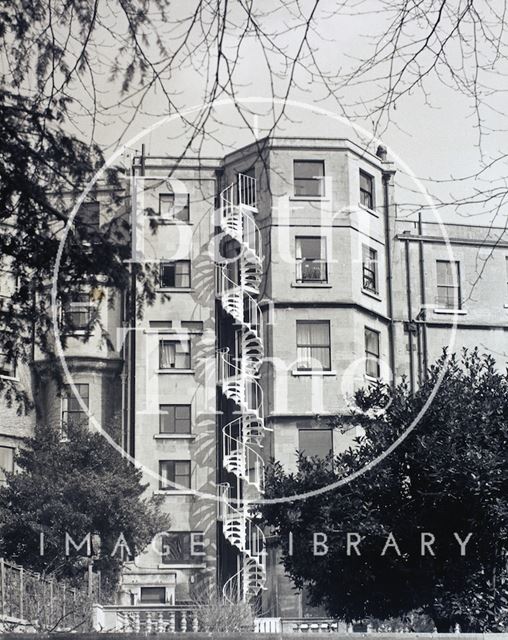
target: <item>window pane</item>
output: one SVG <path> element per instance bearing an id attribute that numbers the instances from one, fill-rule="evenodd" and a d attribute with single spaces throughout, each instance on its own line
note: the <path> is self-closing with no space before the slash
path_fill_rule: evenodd
<path id="1" fill-rule="evenodd" d="M 367 329 L 365 331 L 365 337 L 366 351 L 371 354 L 379 355 L 379 334 L 373 330 Z"/>
<path id="2" fill-rule="evenodd" d="M 437 290 L 437 304 L 446 308 L 461 308 L 460 282 L 460 266 L 459 262 L 442 261 L 438 260 L 436 264 Z"/>
<path id="3" fill-rule="evenodd" d="M 322 184 L 321 180 L 300 179 L 296 180 L 295 178 L 295 196 L 303 196 L 318 197 L 322 195 Z"/>
<path id="4" fill-rule="evenodd" d="M 195 555 L 191 555 L 191 536 L 190 532 L 170 532 L 162 537 L 162 562 L 168 564 L 176 564 L 180 563 L 184 564 L 188 564 L 192 562 L 200 562 L 199 556 Z M 197 534 L 200 532 L 195 532 L 193 533 Z"/>
<path id="5" fill-rule="evenodd" d="M 185 221 L 189 221 L 189 212 L 190 208 L 189 203 L 189 194 L 185 193 L 177 193 L 176 196 L 172 193 L 161 193 L 159 196 L 159 213 L 167 218 L 171 218 L 176 220 Z"/>
<path id="6" fill-rule="evenodd" d="M 371 377 L 378 378 L 380 374 L 379 363 L 378 358 L 368 357 L 366 359 L 366 374 Z"/>
<path id="7" fill-rule="evenodd" d="M 174 466 L 172 461 L 161 460 L 159 463 L 160 489 L 170 489 L 174 488 L 170 483 L 174 482 Z"/>
<path id="8" fill-rule="evenodd" d="M 372 191 L 372 177 L 362 172 L 360 172 L 360 188 L 364 190 L 370 192 Z"/>
<path id="9" fill-rule="evenodd" d="M 373 209 L 374 203 L 374 182 L 372 177 L 360 170 L 360 203 L 370 209 Z"/>
<path id="10" fill-rule="evenodd" d="M 160 273 L 160 286 L 165 287 L 190 287 L 190 261 L 177 261 L 175 262 L 169 262 L 161 264 Z"/>
<path id="11" fill-rule="evenodd" d="M 186 488 L 190 488 L 190 462 L 186 461 L 175 461 L 175 484 Z"/>
<path id="12" fill-rule="evenodd" d="M 314 179 L 322 177 L 324 174 L 324 165 L 323 161 L 296 160 L 294 163 L 294 175 L 296 179 Z"/>
<path id="13" fill-rule="evenodd" d="M 323 161 L 294 161 L 294 192 L 296 196 L 308 196 L 315 197 L 324 195 L 324 165 Z"/>
<path id="14" fill-rule="evenodd" d="M 297 321 L 297 351 L 298 369 L 305 370 L 319 370 L 323 369 L 327 370 L 331 369 L 330 346 L 330 326 L 328 321 L 319 322 Z"/>
<path id="15" fill-rule="evenodd" d="M 297 321 L 297 342 L 299 346 L 310 345 L 329 346 L 329 322 L 317 322 Z"/>
<path id="16" fill-rule="evenodd" d="M 312 326 L 310 322 L 297 321 L 297 345 L 307 345 L 310 343 L 310 339 Z"/>
<path id="17" fill-rule="evenodd" d="M 190 405 L 160 405 L 160 433 L 171 433 L 186 434 L 191 432 L 191 416 Z"/>
<path id="18" fill-rule="evenodd" d="M 363 288 L 377 293 L 377 284 L 378 280 L 377 273 L 377 251 L 366 245 L 363 245 L 362 250 L 362 264 Z"/>
<path id="19" fill-rule="evenodd" d="M 140 587 L 140 599 L 142 603 L 165 604 L 165 587 Z"/>
<path id="20" fill-rule="evenodd" d="M 5 483 L 5 472 L 12 472 L 14 469 L 14 448 L 0 446 L 0 484 Z"/>
<path id="21" fill-rule="evenodd" d="M 13 377 L 15 376 L 15 368 L 14 363 L 12 360 L 9 362 L 6 354 L 0 354 L 0 375 L 4 376 Z"/>
<path id="22" fill-rule="evenodd" d="M 160 343 L 159 364 L 161 369 L 175 368 L 176 364 L 176 345 L 174 342 L 162 341 Z"/>
<path id="23" fill-rule="evenodd" d="M 299 451 L 309 457 L 317 456 L 321 458 L 326 458 L 333 450 L 333 437 L 331 429 L 299 429 Z"/>
<path id="24" fill-rule="evenodd" d="M 381 375 L 380 374 L 379 347 L 379 333 L 373 330 L 366 328 L 365 331 L 365 349 L 366 375 L 377 378 Z"/>
<path id="25" fill-rule="evenodd" d="M 162 489 L 175 490 L 179 489 L 173 485 L 178 485 L 181 487 L 190 488 L 190 461 L 183 461 L 161 460 L 159 462 L 160 488 Z"/>
<path id="26" fill-rule="evenodd" d="M 321 255 L 322 243 L 322 238 L 297 238 L 297 242 L 299 242 L 300 246 L 301 258 L 315 259 L 319 259 L 323 256 Z"/>
<path id="27" fill-rule="evenodd" d="M 159 409 L 160 413 L 159 419 L 160 433 L 175 433 L 175 409 L 174 405 L 160 405 Z"/>
<path id="28" fill-rule="evenodd" d="M 180 261 L 175 263 L 175 287 L 190 287 L 190 261 Z"/>
<path id="29" fill-rule="evenodd" d="M 85 227 L 90 232 L 99 229 L 100 223 L 100 202 L 87 202 L 81 204 L 75 216 L 76 224 L 79 227 Z"/>
<path id="30" fill-rule="evenodd" d="M 161 265 L 160 284 L 163 287 L 175 287 L 175 263 L 164 263 Z"/>
<path id="31" fill-rule="evenodd" d="M 195 331 L 199 332 L 203 331 L 203 322 L 201 321 L 181 321 L 181 327 L 182 329 L 186 329 L 188 331 Z"/>

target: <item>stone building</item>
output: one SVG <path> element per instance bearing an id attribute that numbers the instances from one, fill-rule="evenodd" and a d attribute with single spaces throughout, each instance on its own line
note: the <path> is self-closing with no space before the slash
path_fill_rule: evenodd
<path id="1" fill-rule="evenodd" d="M 307 611 L 303 595 L 295 593 L 272 552 L 265 553 L 265 536 L 252 505 L 262 493 L 263 463 L 272 456 L 294 470 L 297 449 L 309 455 L 337 452 L 351 444 L 356 426 L 341 435 L 329 428 L 326 418 L 347 410 L 353 392 L 375 379 L 398 380 L 405 374 L 415 387 L 446 345 L 453 351 L 475 346 L 495 357 L 500 369 L 506 365 L 508 317 L 508 236 L 502 229 L 397 220 L 393 165 L 382 148 L 374 155 L 349 140 L 271 137 L 218 158 L 135 157 L 126 190 L 135 219 L 131 259 L 158 274 L 156 301 L 144 308 L 141 320 L 128 292 L 85 292 L 66 312 L 76 314 L 76 332 L 69 340 L 65 358 L 82 403 L 69 388 L 60 398 L 36 350 L 32 371 L 19 373 L 19 383 L 36 390 L 39 419 L 62 424 L 76 417 L 119 426 L 119 444 L 143 468 L 149 492 L 162 495 L 173 524 L 135 561 L 125 567 L 121 598 L 128 604 L 185 601 L 204 579 L 214 581 L 229 595 L 260 598 L 265 615 L 298 617 Z M 33 426 L 33 416 L 22 421 L 2 412 L 0 466 L 12 468 L 12 454 Z M 98 313 L 113 338 L 114 349 L 105 347 L 98 333 L 84 343 L 78 329 L 91 312 Z M 101 203 L 89 203 L 100 219 Z"/>

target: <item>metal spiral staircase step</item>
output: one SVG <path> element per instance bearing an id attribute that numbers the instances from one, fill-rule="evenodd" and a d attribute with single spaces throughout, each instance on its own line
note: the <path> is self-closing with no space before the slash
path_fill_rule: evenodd
<path id="1" fill-rule="evenodd" d="M 255 487 L 257 491 L 262 491 L 263 475 L 263 460 L 256 448 L 260 449 L 265 429 L 263 415 L 262 390 L 257 380 L 264 355 L 262 332 L 262 313 L 255 298 L 259 296 L 263 275 L 263 260 L 260 253 L 261 236 L 252 216 L 256 211 L 252 197 L 256 190 L 254 178 L 239 174 L 237 183 L 227 186 L 221 193 L 221 216 L 220 225 L 223 231 L 241 246 L 238 283 L 233 275 L 229 274 L 227 265 L 221 266 L 219 298 L 224 309 L 241 327 L 241 354 L 237 360 L 233 360 L 223 353 L 221 386 L 223 394 L 240 408 L 243 415 L 223 427 L 223 464 L 226 470 L 234 475 L 242 482 Z M 246 507 L 238 509 L 233 506 L 229 497 L 229 488 L 226 484 L 225 513 L 223 520 L 223 531 L 225 538 L 243 554 L 242 569 L 224 584 L 224 594 L 228 599 L 240 596 L 246 599 L 256 595 L 263 589 L 266 579 L 265 556 L 265 539 L 262 529 L 254 523 Z M 241 197 L 246 193 L 246 201 Z M 231 375 L 233 369 L 237 374 Z"/>

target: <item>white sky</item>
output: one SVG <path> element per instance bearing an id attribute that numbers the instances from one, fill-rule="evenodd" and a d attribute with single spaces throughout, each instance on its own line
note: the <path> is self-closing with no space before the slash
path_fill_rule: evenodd
<path id="1" fill-rule="evenodd" d="M 483 189 L 493 181 L 506 190 L 507 161 L 498 163 L 485 176 L 487 181 L 440 182 L 476 173 L 482 165 L 478 145 L 478 133 L 469 98 L 447 87 L 433 76 L 425 86 L 426 94 L 418 88 L 398 101 L 389 126 L 382 136 L 386 145 L 405 161 L 416 175 L 425 180 L 429 191 L 446 200 L 464 196 L 477 189 Z M 326 15 L 335 2 L 324 2 L 317 18 L 320 33 L 309 35 L 313 50 L 319 62 L 328 70 L 351 68 L 352 59 L 364 59 L 372 50 L 372 40 L 386 28 L 389 15 L 383 8 L 383 0 L 365 0 L 350 6 L 331 18 Z M 175 102 L 182 108 L 202 104 L 205 84 L 205 62 L 199 45 L 191 55 L 178 61 L 179 67 L 165 85 Z M 508 68 L 501 68 L 489 80 L 498 93 L 489 97 L 490 109 L 485 111 L 485 130 L 493 130 L 483 141 L 484 162 L 488 162 L 508 148 L 503 99 L 508 86 Z M 237 97 L 271 99 L 272 93 L 259 45 L 253 41 L 245 44 L 236 71 Z M 232 109 L 221 107 L 215 112 L 222 124 L 210 123 L 210 137 L 202 151 L 208 155 L 217 155 L 252 141 L 253 137 Z M 318 116 L 301 108 L 290 108 L 289 116 L 278 130 L 280 134 L 326 137 L 351 137 L 349 129 L 329 118 Z M 99 83 L 102 104 L 111 104 L 110 115 L 97 130 L 95 139 L 112 150 L 116 145 L 122 121 L 129 120 L 139 102 L 138 95 L 132 99 L 129 106 L 118 107 L 118 90 L 104 75 Z M 167 115 L 166 102 L 160 89 L 147 95 L 131 125 L 121 138 L 122 143 Z M 177 155 L 186 139 L 176 121 L 144 137 L 147 153 L 155 155 Z M 299 69 L 290 99 L 338 113 L 338 104 L 333 98 L 322 99 L 325 92 L 319 82 L 310 83 L 308 74 Z M 265 27 L 278 34 L 279 41 L 291 48 L 298 44 L 302 31 L 288 24 L 288 16 L 280 10 L 266 16 Z M 473 224 L 488 224 L 494 215 L 490 206 L 478 204 L 459 215 L 450 208 L 442 212 L 445 220 Z M 374 79 L 371 85 L 357 86 L 343 92 L 343 101 L 352 102 L 368 98 L 380 88 Z M 263 126 L 271 126 L 270 115 L 267 104 L 254 107 L 261 117 L 248 116 L 248 121 L 259 129 L 259 137 L 263 136 Z M 190 14 L 195 2 L 172 5 L 171 19 Z M 413 201 L 414 197 L 405 189 L 410 185 L 401 174 L 398 201 Z M 173 52 L 179 40 L 168 26 L 166 46 Z M 279 4 L 273 0 L 260 0 L 255 8 L 266 7 L 268 11 Z M 495 225 L 506 225 L 506 208 L 497 214 Z M 235 35 L 225 41 L 226 52 L 232 51 L 238 40 Z M 359 123 L 371 130 L 371 121 L 358 119 Z M 280 88 L 285 79 L 277 77 L 276 82 Z M 303 0 L 302 5 L 312 6 L 311 0 Z M 81 98 L 83 93 L 77 88 L 77 95 Z"/>

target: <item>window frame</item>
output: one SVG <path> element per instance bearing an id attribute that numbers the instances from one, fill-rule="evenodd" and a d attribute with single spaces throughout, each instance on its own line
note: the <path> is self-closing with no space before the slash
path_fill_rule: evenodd
<path id="1" fill-rule="evenodd" d="M 308 284 L 324 284 L 328 283 L 328 269 L 327 246 L 326 236 L 299 236 L 295 236 L 295 278 L 297 283 Z M 303 251 L 301 243 L 302 240 L 320 240 L 320 259 L 307 258 L 303 255 Z M 305 278 L 304 275 L 306 262 L 317 263 L 320 265 L 321 277 L 320 279 Z M 298 259 L 298 253 L 302 253 L 302 257 Z M 298 244 L 300 241 L 300 249 L 299 251 Z"/>
<path id="2" fill-rule="evenodd" d="M 163 338 L 159 340 L 159 370 L 165 371 L 170 370 L 188 370 L 192 368 L 192 344 L 190 336 L 183 338 Z M 162 352 L 161 345 L 165 343 L 176 345 L 175 346 L 174 360 L 175 362 L 174 366 L 164 367 L 162 360 Z M 179 355 L 185 354 L 186 358 L 186 366 L 176 367 L 177 351 L 177 345 L 181 347 L 186 344 L 188 345 L 188 351 L 181 351 Z"/>
<path id="3" fill-rule="evenodd" d="M 333 455 L 333 428 L 324 428 L 304 426 L 302 427 L 298 427 L 298 449 L 299 453 L 304 454 L 304 457 L 308 458 L 312 458 L 319 457 L 319 459 L 325 459 L 330 453 Z M 330 447 L 329 452 L 326 456 L 322 457 L 318 454 L 305 455 L 305 448 L 302 447 L 301 438 L 302 432 L 309 433 L 307 432 L 322 433 L 327 432 L 327 435 L 329 435 L 330 441 Z"/>
<path id="4" fill-rule="evenodd" d="M 436 259 L 436 305 L 440 308 L 450 310 L 461 310 L 462 308 L 461 271 L 459 260 Z M 444 264 L 455 265 L 456 269 L 456 285 L 440 284 L 439 279 L 439 264 Z M 448 295 L 445 303 L 443 304 L 439 291 L 446 288 L 447 294 L 450 289 L 458 295 L 455 299 L 456 305 L 455 303 L 450 306 L 448 303 Z"/>
<path id="5" fill-rule="evenodd" d="M 322 199 L 326 197 L 326 193 L 325 178 L 326 174 L 325 169 L 325 159 L 294 158 L 293 161 L 293 197 L 301 199 Z M 318 178 L 297 178 L 296 173 L 296 168 L 299 163 L 305 163 L 319 165 L 322 167 L 322 175 Z M 319 185 L 318 194 L 310 193 L 297 193 L 297 185 L 298 181 L 314 181 Z"/>
<path id="6" fill-rule="evenodd" d="M 78 424 L 85 426 L 89 426 L 89 417 L 88 413 L 82 410 L 81 406 L 72 389 L 71 385 L 64 385 L 63 392 L 61 399 L 61 407 L 60 422 L 62 433 L 65 434 L 69 420 L 68 415 L 80 415 L 83 417 Z M 90 383 L 76 382 L 74 384 L 78 390 L 80 398 L 85 402 L 89 411 L 90 409 Z M 68 404 L 69 400 L 74 401 L 78 404 L 79 409 L 75 410 L 68 410 Z M 84 397 L 80 387 L 86 387 L 87 389 L 86 397 Z M 67 415 L 67 419 L 63 418 Z"/>
<path id="7" fill-rule="evenodd" d="M 182 435 L 188 435 L 192 434 L 192 404 L 159 404 L 159 434 Z M 177 409 L 184 408 L 188 408 L 188 430 L 181 431 L 177 429 L 177 422 L 182 422 L 182 419 L 176 417 Z M 164 416 L 168 408 L 171 408 L 173 412 L 173 430 L 163 430 Z M 163 406 L 167 409 L 163 411 Z M 171 421 L 168 422 L 171 426 Z"/>
<path id="8" fill-rule="evenodd" d="M 359 171 L 359 201 L 362 206 L 371 211 L 376 211 L 375 190 L 375 179 L 373 175 L 364 170 L 360 168 Z M 367 178 L 370 184 L 370 192 L 362 188 L 362 177 Z M 364 193 L 368 195 L 370 199 L 370 206 L 363 202 L 363 197 Z"/>
<path id="9" fill-rule="evenodd" d="M 190 289 L 192 281 L 191 278 L 191 260 L 177 260 L 173 261 L 161 261 L 159 268 L 159 289 Z M 173 276 L 174 284 L 172 285 L 164 284 L 163 279 L 163 269 L 170 266 L 174 268 L 174 272 Z M 177 271 L 179 265 L 186 265 L 187 267 L 186 273 L 182 273 L 178 274 Z M 177 286 L 177 275 L 182 278 L 186 277 L 186 283 Z"/>
<path id="10" fill-rule="evenodd" d="M 78 209 L 74 218 L 75 227 L 78 232 L 84 229 L 87 234 L 100 232 L 101 222 L 100 216 L 101 214 L 101 202 L 97 200 L 88 201 L 82 202 Z M 85 220 L 80 214 L 83 209 L 83 211 L 88 207 L 93 207 L 97 209 L 93 211 L 93 216 L 97 215 L 97 221 L 93 220 L 91 223 L 89 218 Z"/>
<path id="11" fill-rule="evenodd" d="M 13 380 L 17 380 L 17 364 L 14 358 L 9 364 L 6 360 L 7 354 L 3 352 L 0 352 L 0 378 L 4 379 Z"/>
<path id="12" fill-rule="evenodd" d="M 372 293 L 379 294 L 379 272 L 378 267 L 379 263 L 377 250 L 371 246 L 366 244 L 362 244 L 362 289 Z M 373 288 L 366 285 L 366 271 L 372 273 L 374 282 Z M 373 259 L 371 255 L 368 256 L 369 264 L 374 264 L 374 269 L 368 267 L 366 259 L 366 251 L 370 254 L 373 252 L 375 256 Z"/>
<path id="13" fill-rule="evenodd" d="M 296 335 L 297 371 L 301 372 L 310 371 L 332 371 L 331 362 L 331 325 L 330 320 L 296 320 Z M 328 344 L 299 344 L 298 339 L 298 326 L 303 324 L 320 325 L 326 325 L 328 328 Z M 311 349 L 311 353 L 313 349 L 328 349 L 328 366 L 319 369 L 308 367 L 301 367 L 301 360 L 299 356 L 299 349 Z M 316 360 L 320 360 L 317 357 Z"/>
<path id="14" fill-rule="evenodd" d="M 192 467 L 191 460 L 159 459 L 159 491 L 187 491 L 191 489 L 192 481 Z M 187 472 L 184 474 L 180 473 L 176 473 L 176 464 L 183 464 L 187 465 Z M 171 474 L 163 474 L 163 465 L 172 465 L 172 469 Z M 166 486 L 163 478 L 172 484 Z M 185 483 L 178 480 L 177 478 L 181 478 L 185 478 Z M 180 488 L 173 486 L 178 484 Z M 169 479 L 166 475 L 170 475 Z"/>
<path id="15" fill-rule="evenodd" d="M 172 223 L 190 223 L 190 193 L 181 193 L 177 194 L 174 192 L 159 192 L 158 197 L 158 214 L 161 220 L 162 221 Z M 177 215 L 162 215 L 162 205 L 164 196 L 173 196 L 173 202 L 172 209 L 175 208 L 176 197 L 186 196 L 187 202 L 177 213 Z M 176 217 L 181 213 L 186 212 L 186 217 L 182 218 Z"/>
<path id="16" fill-rule="evenodd" d="M 0 466 L 0 486 L 6 484 L 6 478 L 5 473 L 13 473 L 15 469 L 15 461 L 16 449 L 17 448 L 5 445 L 0 445 L 0 450 L 5 450 L 10 451 L 11 459 L 11 468 L 7 469 L 6 467 Z"/>
<path id="17" fill-rule="evenodd" d="M 367 326 L 364 326 L 364 341 L 365 363 L 365 373 L 367 377 L 372 378 L 379 379 L 381 375 L 380 366 L 381 338 L 380 331 Z M 368 332 L 376 336 L 377 348 L 377 352 L 375 352 L 368 350 L 368 342 L 367 338 Z M 374 361 L 376 364 L 376 373 L 374 376 L 369 369 L 369 363 Z"/>
<path id="18" fill-rule="evenodd" d="M 167 591 L 165 586 L 153 585 L 141 585 L 139 595 L 140 593 L 140 604 L 147 605 L 167 604 Z M 146 590 L 150 590 L 154 591 L 163 592 L 164 594 L 163 601 L 157 600 L 158 601 L 150 600 L 143 600 L 143 592 L 147 593 Z"/>
<path id="19" fill-rule="evenodd" d="M 181 559 L 175 558 L 167 554 L 161 553 L 161 563 L 167 565 L 179 565 L 198 564 L 203 561 L 203 557 L 196 554 L 192 555 L 191 553 L 192 547 L 192 534 L 202 535 L 203 537 L 204 532 L 195 530 L 191 531 L 184 530 L 172 531 L 171 530 L 163 533 L 161 537 L 161 546 L 162 551 L 166 545 L 171 547 L 171 543 L 168 542 L 168 538 L 181 536 L 183 540 L 182 545 L 184 547 Z M 200 545 L 202 543 L 196 541 L 196 544 Z"/>
<path id="20" fill-rule="evenodd" d="M 94 318 L 93 310 L 95 306 L 91 299 L 91 292 L 78 292 L 62 305 L 62 315 L 63 317 L 65 330 L 71 333 L 88 330 Z M 75 324 L 68 319 L 77 314 L 82 314 L 86 315 L 87 319 L 84 323 Z M 77 298 L 81 297 L 86 298 L 87 301 L 74 300 L 75 296 Z"/>

